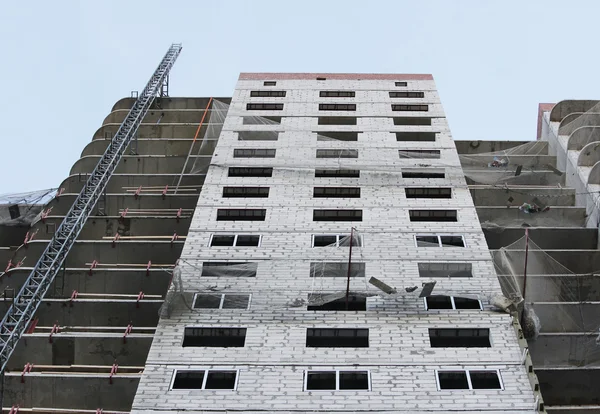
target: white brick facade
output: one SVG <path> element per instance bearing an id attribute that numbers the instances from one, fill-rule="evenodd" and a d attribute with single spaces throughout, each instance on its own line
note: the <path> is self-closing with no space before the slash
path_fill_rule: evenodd
<path id="1" fill-rule="evenodd" d="M 170 318 L 161 318 L 133 407 L 135 413 L 212 412 L 276 412 L 281 413 L 374 411 L 383 413 L 442 412 L 533 412 L 535 403 L 510 316 L 489 310 L 488 296 L 501 292 L 492 262 L 458 158 L 434 82 L 424 77 L 397 76 L 397 80 L 407 80 L 408 87 L 395 87 L 393 77 L 360 75 L 318 82 L 315 76 L 297 80 L 279 73 L 276 86 L 262 86 L 271 78 L 239 80 L 196 210 L 182 256 L 181 269 L 188 304 L 196 292 L 251 293 L 250 309 L 189 309 L 179 302 Z M 346 277 L 310 277 L 310 262 L 347 262 L 349 248 L 311 248 L 312 234 L 348 234 L 353 225 L 363 237 L 363 247 L 353 247 L 353 261 L 366 263 L 366 278 L 377 277 L 402 292 L 396 297 L 373 296 L 368 299 L 366 311 L 307 311 L 305 306 L 292 306 L 312 293 L 346 291 Z M 417 264 L 429 262 L 472 263 L 473 278 L 445 278 L 437 280 L 434 295 L 478 296 L 485 310 L 426 310 L 417 292 L 404 294 L 404 287 L 419 286 L 427 280 L 419 276 Z M 175 369 L 212 369 L 239 370 L 236 390 L 169 390 Z M 304 391 L 305 370 L 325 370 L 370 371 L 370 391 Z M 436 380 L 437 369 L 500 370 L 502 390 L 439 390 Z M 181 347 L 185 326 L 247 328 L 244 348 Z M 369 348 L 306 348 L 306 328 L 369 328 Z M 431 348 L 428 328 L 453 328 L 490 328 L 491 348 Z M 259 262 L 256 277 L 200 277 L 203 261 Z M 211 234 L 261 234 L 260 247 L 210 247 Z M 216 221 L 217 208 L 266 208 L 266 221 Z M 415 234 L 463 234 L 466 247 L 415 247 Z M 313 209 L 362 209 L 361 222 L 313 222 Z M 457 209 L 458 222 L 410 222 L 408 211 L 412 209 Z M 453 187 L 451 199 L 407 199 L 403 188 L 408 187 Z M 222 198 L 223 186 L 269 186 L 269 198 Z M 361 187 L 361 198 L 313 198 L 313 186 Z M 445 169 L 446 179 L 402 179 L 401 168 L 439 167 Z M 228 177 L 229 166 L 274 167 L 272 178 Z M 436 142 L 397 142 L 393 131 L 437 131 Z M 314 178 L 314 168 L 360 169 L 360 178 Z M 358 141 L 317 141 L 316 131 L 359 131 Z M 276 158 L 233 158 L 235 148 L 276 148 Z M 441 159 L 401 159 L 397 151 L 403 149 L 441 149 Z M 238 141 L 237 131 L 280 131 L 278 141 Z M 358 149 L 358 158 L 318 159 L 315 154 L 317 149 Z M 283 116 L 281 125 L 242 125 L 242 116 Z M 318 116 L 357 116 L 357 125 L 317 125 Z M 392 117 L 433 117 L 432 126 L 393 125 Z M 318 103 L 356 103 L 356 112 L 318 110 Z M 429 112 L 392 112 L 391 104 L 428 104 Z M 377 295 L 382 293 L 361 278 L 351 279 L 351 290 Z M 246 111 L 248 103 L 284 103 L 284 110 Z M 356 91 L 355 98 L 319 98 L 319 90 Z M 425 91 L 425 98 L 389 98 L 388 91 Z M 286 90 L 286 97 L 250 97 L 250 90 Z"/>

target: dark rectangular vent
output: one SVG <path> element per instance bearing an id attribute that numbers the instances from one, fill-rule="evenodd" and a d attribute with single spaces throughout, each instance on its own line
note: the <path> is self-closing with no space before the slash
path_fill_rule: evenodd
<path id="1" fill-rule="evenodd" d="M 266 217 L 266 209 L 217 209 L 217 221 L 264 221 Z"/>
<path id="2" fill-rule="evenodd" d="M 389 97 L 392 98 L 424 98 L 424 92 L 420 91 L 390 91 L 389 93 Z"/>
<path id="3" fill-rule="evenodd" d="M 223 198 L 267 198 L 269 195 L 269 187 L 223 187 Z"/>
<path id="4" fill-rule="evenodd" d="M 491 347 L 491 344 L 489 334 L 489 329 L 485 328 L 448 328 L 438 329 L 430 328 L 429 333 L 430 345 L 435 348 L 446 347 L 473 347 L 484 348 Z"/>
<path id="5" fill-rule="evenodd" d="M 349 178 L 360 178 L 360 170 L 355 170 L 339 169 L 335 170 L 321 169 L 315 169 L 315 177 L 319 178 L 320 177 L 326 177 Z"/>
<path id="6" fill-rule="evenodd" d="M 428 126 L 432 125 L 432 119 L 427 117 L 394 117 L 393 120 L 394 125 L 406 126 L 407 125 L 424 125 Z"/>
<path id="7" fill-rule="evenodd" d="M 276 81 L 264 81 L 263 84 L 263 86 L 276 86 Z"/>
<path id="8" fill-rule="evenodd" d="M 400 87 L 405 87 L 407 86 L 407 82 L 405 81 L 396 81 L 395 84 L 395 86 Z"/>
<path id="9" fill-rule="evenodd" d="M 427 150 L 423 149 L 421 150 L 400 150 L 398 151 L 400 159 L 441 159 L 441 150 Z"/>
<path id="10" fill-rule="evenodd" d="M 457 210 L 410 210 L 409 215 L 410 221 L 415 222 L 457 222 Z"/>
<path id="11" fill-rule="evenodd" d="M 355 91 L 320 91 L 319 96 L 322 97 L 355 97 Z"/>
<path id="12" fill-rule="evenodd" d="M 325 209 L 321 210 L 313 210 L 313 221 L 362 221 L 362 210 L 336 209 Z"/>
<path id="13" fill-rule="evenodd" d="M 272 177 L 273 169 L 272 167 L 229 167 L 228 172 L 228 177 Z"/>
<path id="14" fill-rule="evenodd" d="M 186 327 L 184 333 L 183 347 L 245 347 L 246 328 L 219 328 L 197 327 Z"/>
<path id="15" fill-rule="evenodd" d="M 357 117 L 318 117 L 318 125 L 357 125 Z"/>
<path id="16" fill-rule="evenodd" d="M 282 103 L 247 103 L 246 108 L 246 110 L 283 110 L 284 104 Z"/>
<path id="17" fill-rule="evenodd" d="M 316 149 L 316 158 L 358 158 L 358 149 Z"/>
<path id="18" fill-rule="evenodd" d="M 369 347 L 369 329 L 351 329 L 309 328 L 306 334 L 306 347 L 329 347 L 333 348 L 338 347 L 352 348 Z"/>
<path id="19" fill-rule="evenodd" d="M 253 97 L 285 97 L 286 95 L 286 91 L 280 90 L 254 90 L 256 91 L 251 91 L 250 96 Z"/>
<path id="20" fill-rule="evenodd" d="M 438 170 L 440 171 L 430 170 L 425 170 L 421 171 L 417 170 L 402 170 L 402 178 L 415 178 L 422 179 L 420 178 L 429 179 L 445 179 L 445 173 L 443 169 Z"/>
<path id="21" fill-rule="evenodd" d="M 395 132 L 396 140 L 399 142 L 436 142 L 436 132 Z"/>
<path id="22" fill-rule="evenodd" d="M 360 188 L 354 187 L 315 187 L 314 190 L 313 197 L 318 198 L 360 198 L 361 193 Z"/>
<path id="23" fill-rule="evenodd" d="M 405 188 L 405 192 L 406 198 L 413 198 L 444 199 L 448 199 L 452 198 L 452 188 L 434 187 L 425 187 L 421 188 Z"/>
<path id="24" fill-rule="evenodd" d="M 391 107 L 392 107 L 392 111 L 402 111 L 427 112 L 429 109 L 428 105 L 416 105 L 396 104 L 392 104 Z"/>
<path id="25" fill-rule="evenodd" d="M 322 111 L 356 111 L 356 104 L 319 104 L 319 110 Z"/>
<path id="26" fill-rule="evenodd" d="M 233 154 L 234 158 L 275 158 L 276 154 L 276 149 L 257 149 L 246 148 L 242 149 L 235 149 Z"/>
<path id="27" fill-rule="evenodd" d="M 472 277 L 472 263 L 453 263 L 445 262 L 437 263 L 418 263 L 419 276 L 426 278 L 433 278 Z"/>

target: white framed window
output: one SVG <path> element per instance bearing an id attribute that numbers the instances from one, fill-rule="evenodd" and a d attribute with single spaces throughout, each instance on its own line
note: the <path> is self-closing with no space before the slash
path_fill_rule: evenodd
<path id="1" fill-rule="evenodd" d="M 490 390 L 502 390 L 504 389 L 499 369 L 457 369 L 455 370 L 436 370 L 436 381 L 438 390 L 477 390 L 481 389 Z"/>
<path id="2" fill-rule="evenodd" d="M 260 247 L 262 240 L 262 235 L 250 234 L 212 234 L 209 243 L 209 247 L 225 247 L 229 246 L 236 247 Z"/>
<path id="3" fill-rule="evenodd" d="M 235 293 L 228 293 L 224 294 L 216 293 L 197 293 L 194 295 L 193 308 L 196 309 L 237 309 L 248 310 L 251 302 L 251 294 Z"/>
<path id="4" fill-rule="evenodd" d="M 416 247 L 467 247 L 464 236 L 455 234 L 416 234 L 414 237 L 414 242 Z"/>
<path id="5" fill-rule="evenodd" d="M 350 234 L 313 234 L 311 247 L 323 247 L 327 246 L 336 247 L 345 246 L 349 247 L 350 238 Z M 353 247 L 363 247 L 363 241 L 362 236 L 354 234 L 353 239 Z"/>
<path id="6" fill-rule="evenodd" d="M 483 306 L 481 300 L 463 297 L 459 297 L 439 295 L 434 295 L 432 296 L 424 297 L 423 299 L 426 310 L 464 310 L 468 309 L 477 310 L 483 310 Z"/>
<path id="7" fill-rule="evenodd" d="M 239 376 L 239 370 L 199 369 L 184 369 L 180 370 L 176 369 L 173 374 L 169 390 L 176 390 L 180 389 L 187 390 L 192 389 L 209 390 L 236 390 Z"/>
<path id="8" fill-rule="evenodd" d="M 356 391 L 358 390 L 371 391 L 371 380 L 370 371 L 366 370 L 307 370 L 304 374 L 304 391 Z"/>

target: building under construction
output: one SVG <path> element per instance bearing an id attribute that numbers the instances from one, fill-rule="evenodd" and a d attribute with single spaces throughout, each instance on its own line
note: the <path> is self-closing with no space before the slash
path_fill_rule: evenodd
<path id="1" fill-rule="evenodd" d="M 4 317 L 0 329 L 3 411 L 14 413 L 260 413 L 394 413 L 499 412 L 600 413 L 600 287 L 598 241 L 600 194 L 600 101 L 570 101 L 540 105 L 537 141 L 454 141 L 431 74 L 242 73 L 231 97 L 176 98 L 168 95 L 168 74 L 182 48 L 173 44 L 143 90 L 116 102 L 58 189 L 0 198 L 0 254 Z"/>

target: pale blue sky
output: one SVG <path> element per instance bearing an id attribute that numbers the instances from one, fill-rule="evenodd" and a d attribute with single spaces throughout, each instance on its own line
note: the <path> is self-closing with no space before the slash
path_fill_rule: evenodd
<path id="1" fill-rule="evenodd" d="M 243 71 L 311 72 L 430 73 L 434 75 L 455 140 L 496 139 L 535 139 L 537 104 L 571 98 L 600 98 L 599 57 L 595 48 L 600 1 L 580 1 L 413 1 L 351 1 L 303 0 L 249 1 L 157 1 L 153 0 L 51 1 L 5 1 L 0 7 L 0 42 L 2 53 L 0 77 L 4 83 L 0 109 L 0 137 L 3 149 L 0 161 L 0 193 L 19 192 L 59 186 L 116 100 L 142 88 L 171 42 L 182 42 L 184 47 L 171 76 L 171 96 L 231 96 L 238 74 Z"/>

